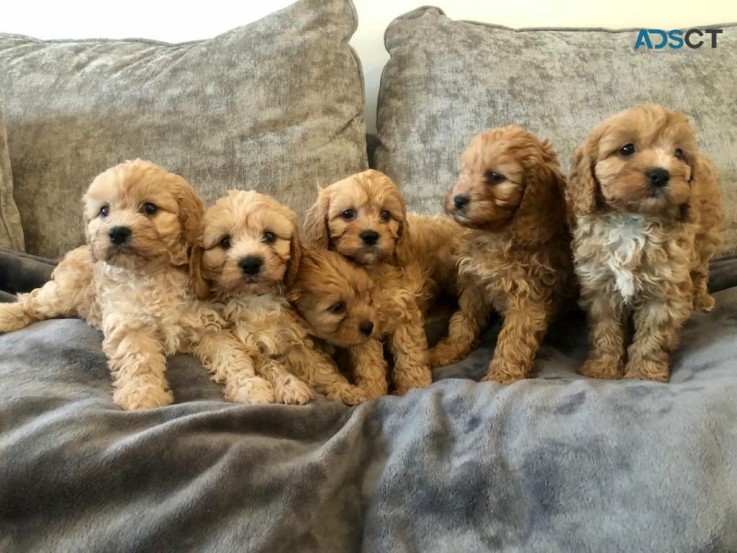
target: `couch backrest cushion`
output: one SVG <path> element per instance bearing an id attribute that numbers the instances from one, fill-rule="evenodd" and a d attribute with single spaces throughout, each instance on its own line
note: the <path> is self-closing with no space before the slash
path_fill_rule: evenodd
<path id="1" fill-rule="evenodd" d="M 19 36 L 0 35 L 0 97 L 5 108 L 16 200 L 25 230 L 27 251 L 55 257 L 84 241 L 79 199 L 95 175 L 121 160 L 144 157 L 186 177 L 209 202 L 231 188 L 255 189 L 272 194 L 301 213 L 314 200 L 316 184 L 326 184 L 367 168 L 362 69 L 348 42 L 358 23 L 351 0 L 301 0 L 263 19 L 208 40 L 177 44 L 135 40 L 41 41 Z"/>
<path id="2" fill-rule="evenodd" d="M 424 7 L 393 20 L 386 32 L 385 43 L 391 57 L 382 74 L 377 123 L 378 144 L 372 164 L 396 179 L 414 210 L 430 213 L 442 211 L 442 200 L 456 177 L 459 156 L 471 136 L 492 127 L 518 123 L 553 141 L 566 173 L 572 154 L 593 126 L 612 113 L 638 103 L 655 102 L 686 112 L 698 133 L 703 151 L 714 160 L 721 176 L 728 226 L 722 253 L 737 252 L 737 114 L 734 69 L 737 65 L 737 26 L 721 26 L 725 31 L 717 37 L 717 48 L 711 49 L 708 34 L 701 49 L 634 50 L 638 30 L 610 31 L 598 29 L 560 30 L 548 29 L 520 30 L 449 19 L 438 8 Z"/>
<path id="3" fill-rule="evenodd" d="M 13 182 L 7 144 L 7 138 L 2 111 L 0 109 L 0 248 L 6 248 L 23 251 L 24 247 L 24 238 L 19 213 L 13 198 Z"/>

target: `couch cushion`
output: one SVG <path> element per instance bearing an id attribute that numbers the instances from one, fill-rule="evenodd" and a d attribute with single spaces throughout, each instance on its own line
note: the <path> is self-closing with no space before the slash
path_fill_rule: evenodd
<path id="1" fill-rule="evenodd" d="M 9 248 L 22 251 L 24 247 L 24 238 L 19 213 L 13 197 L 13 183 L 10 162 L 7 147 L 7 139 L 2 111 L 0 109 L 0 248 Z"/>
<path id="2" fill-rule="evenodd" d="M 703 150 L 714 160 L 720 172 L 728 225 L 723 253 L 737 252 L 737 156 L 733 155 L 737 139 L 737 111 L 734 107 L 734 68 L 737 63 L 737 26 L 724 26 L 715 50 L 706 45 L 695 52 L 685 48 L 666 53 L 634 49 L 638 30 L 609 31 L 598 29 L 560 30 L 548 29 L 516 30 L 473 22 L 453 21 L 436 8 L 422 7 L 394 20 L 386 31 L 385 42 L 391 57 L 382 74 L 377 123 L 379 144 L 372 164 L 398 181 L 412 208 L 428 214 L 442 210 L 442 199 L 455 178 L 458 157 L 472 135 L 489 128 L 516 122 L 553 141 L 566 172 L 572 153 L 594 125 L 610 114 L 637 103 L 658 102 L 687 113 L 698 132 Z"/>
<path id="3" fill-rule="evenodd" d="M 253 188 L 276 196 L 300 212 L 314 200 L 316 183 L 326 184 L 367 167 L 361 67 L 348 42 L 358 22 L 351 0 L 302 0 L 261 20 L 208 40 L 176 44 L 136 40 L 41 41 L 21 36 L 0 35 L 0 94 L 6 111 L 10 157 L 14 172 L 16 201 L 22 217 L 28 252 L 55 257 L 84 241 L 79 199 L 93 177 L 110 165 L 135 157 L 147 158 L 186 177 L 210 202 L 230 188 Z"/>

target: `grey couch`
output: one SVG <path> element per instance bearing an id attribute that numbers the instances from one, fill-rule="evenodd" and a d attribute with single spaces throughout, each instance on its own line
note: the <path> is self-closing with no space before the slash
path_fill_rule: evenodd
<path id="1" fill-rule="evenodd" d="M 55 257 L 83 240 L 78 198 L 93 176 L 120 159 L 143 156 L 186 176 L 209 202 L 232 186 L 269 192 L 302 213 L 314 198 L 314 188 L 373 165 L 395 178 L 415 211 L 437 212 L 454 176 L 457 156 L 470 136 L 489 127 L 516 122 L 553 141 L 564 165 L 589 128 L 605 115 L 641 100 L 661 102 L 687 112 L 721 174 L 728 220 L 727 241 L 713 267 L 711 286 L 719 304 L 712 313 L 694 315 L 686 326 L 670 384 L 595 381 L 575 373 L 585 354 L 585 319 L 576 312 L 552 328 L 536 362 L 536 378 L 508 386 L 476 382 L 485 371 L 500 324 L 494 320 L 479 348 L 459 364 L 437 370 L 433 386 L 351 408 L 319 398 L 308 406 L 246 406 L 225 402 L 221 390 L 191 356 L 175 356 L 168 367 L 176 404 L 144 412 L 122 412 L 113 404 L 100 333 L 78 320 L 47 321 L 0 337 L 0 551 L 542 551 L 737 551 L 737 299 L 737 188 L 735 82 L 732 72 L 737 50 L 735 27 L 725 25 L 718 49 L 695 55 L 635 52 L 636 31 L 512 29 L 450 20 L 435 8 L 420 8 L 392 22 L 385 36 L 391 57 L 382 76 L 377 133 L 367 156 L 360 63 L 346 43 L 357 26 L 350 0 L 300 0 L 283 11 L 210 40 L 173 45 L 140 41 L 43 41 L 0 34 L 0 106 L 6 123 L 0 138 L 0 298 L 6 300 L 47 280 Z"/>

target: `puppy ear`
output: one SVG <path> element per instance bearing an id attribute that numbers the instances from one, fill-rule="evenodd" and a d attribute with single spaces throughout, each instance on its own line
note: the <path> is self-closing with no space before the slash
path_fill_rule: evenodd
<path id="1" fill-rule="evenodd" d="M 303 253 L 297 229 L 295 227 L 290 243 L 290 257 L 285 274 L 284 281 L 287 288 L 289 290 L 296 279 L 299 269 L 301 258 Z"/>
<path id="2" fill-rule="evenodd" d="M 330 201 L 330 193 L 328 188 L 318 188 L 318 196 L 315 202 L 306 212 L 303 223 L 303 239 L 305 247 L 312 249 L 324 249 L 328 248 L 330 238 L 327 218 Z"/>
<path id="3" fill-rule="evenodd" d="M 179 211 L 178 215 L 183 238 L 186 243 L 191 246 L 196 245 L 201 222 L 204 212 L 204 208 L 203 203 L 196 191 L 186 180 L 181 177 L 177 176 L 179 182 L 175 192 L 175 196 L 179 206 Z"/>
<path id="4" fill-rule="evenodd" d="M 209 284 L 202 274 L 202 258 L 203 250 L 199 245 L 195 245 L 192 249 L 189 261 L 189 280 L 190 286 L 196 297 L 201 300 L 207 300 L 210 296 Z"/>
<path id="5" fill-rule="evenodd" d="M 571 216 L 580 216 L 594 213 L 596 209 L 597 184 L 594 172 L 594 160 L 591 152 L 595 150 L 590 138 L 586 143 L 577 149 L 572 158 L 568 184 L 566 188 L 566 201 Z"/>

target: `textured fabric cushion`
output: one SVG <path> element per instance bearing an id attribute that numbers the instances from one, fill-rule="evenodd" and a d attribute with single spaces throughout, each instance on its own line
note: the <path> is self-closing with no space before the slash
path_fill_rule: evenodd
<path id="1" fill-rule="evenodd" d="M 733 155 L 737 140 L 734 69 L 737 64 L 737 26 L 724 26 L 716 50 L 705 47 L 693 52 L 686 48 L 666 53 L 634 49 L 637 30 L 609 31 L 597 29 L 561 30 L 517 30 L 472 22 L 452 21 L 437 8 L 422 7 L 394 20 L 386 31 L 385 42 L 391 57 L 383 72 L 379 99 L 377 127 L 379 142 L 373 164 L 397 180 L 415 210 L 431 213 L 442 210 L 441 200 L 455 179 L 458 157 L 472 135 L 490 128 L 516 122 L 553 141 L 566 172 L 572 154 L 594 125 L 610 114 L 637 103 L 658 102 L 687 113 L 699 135 L 702 148 L 715 162 L 720 172 L 728 224 L 726 241 L 721 253 L 737 252 L 737 156 Z"/>
<path id="2" fill-rule="evenodd" d="M 79 201 L 91 178 L 118 161 L 138 157 L 147 158 L 186 177 L 209 202 L 229 188 L 254 188 L 276 196 L 300 212 L 314 200 L 316 183 L 326 184 L 367 167 L 363 103 L 363 86 L 360 65 L 348 42 L 358 23 L 351 0 L 303 0 L 252 24 L 208 40 L 173 45 L 140 40 L 40 41 L 24 37 L 0 35 L 0 95 L 5 107 L 17 201 L 26 235 L 27 251 L 46 256 L 57 256 L 84 241 Z"/>
<path id="3" fill-rule="evenodd" d="M 13 198 L 13 183 L 9 157 L 7 147 L 7 139 L 2 111 L 0 109 L 0 248 L 9 248 L 22 251 L 24 247 L 24 238 L 19 213 Z"/>

